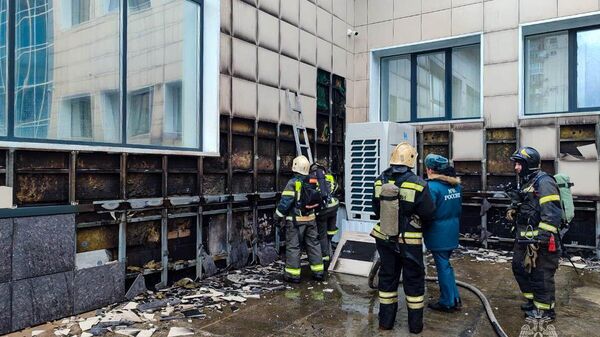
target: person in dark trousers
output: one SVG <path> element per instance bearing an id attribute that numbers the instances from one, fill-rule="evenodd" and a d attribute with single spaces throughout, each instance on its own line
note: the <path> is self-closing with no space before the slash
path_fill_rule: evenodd
<path id="1" fill-rule="evenodd" d="M 515 224 L 516 237 L 512 267 L 513 273 L 521 291 L 527 302 L 520 307 L 526 312 L 526 317 L 551 320 L 555 320 L 555 283 L 554 276 L 558 266 L 560 254 L 560 247 L 558 235 L 562 217 L 560 194 L 554 178 L 540 169 L 541 159 L 538 151 L 530 147 L 520 147 L 510 158 L 514 163 L 514 167 L 520 181 L 518 187 L 516 198 L 507 212 L 506 218 Z"/>
<path id="2" fill-rule="evenodd" d="M 458 248 L 460 220 L 462 209 L 462 188 L 460 184 L 460 178 L 456 177 L 454 171 L 447 158 L 434 154 L 430 154 L 424 159 L 427 172 L 429 190 L 435 206 L 433 220 L 424 233 L 425 246 L 431 251 L 435 262 L 440 290 L 440 297 L 437 303 L 429 303 L 428 307 L 434 310 L 446 312 L 452 312 L 459 309 L 462 304 L 456 283 L 454 271 L 449 261 L 454 249 Z"/>
<path id="3" fill-rule="evenodd" d="M 427 183 L 412 172 L 417 158 L 417 150 L 408 143 L 401 143 L 396 146 L 391 155 L 390 166 L 375 180 L 372 199 L 373 210 L 379 222 L 374 226 L 371 234 L 376 240 L 376 244 L 381 262 L 378 285 L 380 306 L 379 311 L 379 329 L 388 330 L 393 328 L 398 308 L 398 293 L 399 279 L 402 273 L 408 316 L 409 332 L 414 333 L 419 333 L 423 330 L 424 286 L 425 272 L 423 258 L 422 235 L 422 226 L 426 226 L 432 219 L 432 215 L 435 208 L 429 193 Z"/>
<path id="4" fill-rule="evenodd" d="M 336 224 L 337 220 L 337 211 L 339 206 L 339 202 L 335 195 L 337 188 L 337 184 L 332 174 L 323 166 L 317 163 L 311 165 L 311 176 L 316 177 L 320 188 L 323 204 L 320 210 L 318 211 L 316 220 L 319 234 L 319 238 L 323 260 L 326 270 L 331 259 L 332 254 L 331 247 L 331 241 L 334 235 L 339 231 Z"/>
<path id="5" fill-rule="evenodd" d="M 286 234 L 286 260 L 284 272 L 284 279 L 289 282 L 299 283 L 301 279 L 301 243 L 304 241 L 312 273 L 314 280 L 324 280 L 324 269 L 316 222 L 315 210 L 320 206 L 321 201 L 318 189 L 310 188 L 310 184 L 316 186 L 317 182 L 309 181 L 309 170 L 310 164 L 306 156 L 298 156 L 293 160 L 292 171 L 296 174 L 288 182 L 283 192 L 275 213 L 276 220 L 285 218 Z M 318 199 L 314 199 L 314 194 L 318 195 Z"/>

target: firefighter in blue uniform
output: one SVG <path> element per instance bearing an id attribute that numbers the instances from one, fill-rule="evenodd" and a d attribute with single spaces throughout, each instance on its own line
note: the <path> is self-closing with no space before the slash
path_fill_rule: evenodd
<path id="1" fill-rule="evenodd" d="M 530 147 L 520 147 L 510 158 L 514 163 L 515 171 L 518 175 L 520 180 L 520 187 L 512 197 L 513 201 L 507 213 L 507 219 L 514 222 L 516 233 L 516 239 L 512 264 L 513 273 L 523 295 L 527 302 L 520 307 L 526 312 L 526 317 L 555 320 L 555 283 L 554 276 L 558 266 L 560 254 L 559 232 L 562 216 L 560 196 L 557 185 L 553 177 L 540 169 L 541 160 L 538 151 Z"/>
<path id="2" fill-rule="evenodd" d="M 456 283 L 454 271 L 450 262 L 450 257 L 459 244 L 459 235 L 460 219 L 462 211 L 462 191 L 460 178 L 455 176 L 454 168 L 450 165 L 448 159 L 442 156 L 430 153 L 425 159 L 425 164 L 427 171 L 429 192 L 436 207 L 433 221 L 424 233 L 424 239 L 426 246 L 432 253 L 435 262 L 440 290 L 440 296 L 439 301 L 427 304 L 429 308 L 437 311 L 450 312 L 460 309 L 461 301 Z"/>
<path id="3" fill-rule="evenodd" d="M 373 191 L 372 204 L 376 216 L 379 221 L 374 227 L 371 234 L 376 240 L 376 245 L 381 261 L 378 286 L 380 306 L 379 313 L 379 329 L 388 330 L 393 328 L 398 308 L 398 293 L 399 279 L 402 274 L 408 312 L 408 324 L 410 333 L 419 333 L 423 330 L 424 286 L 425 272 L 423 258 L 422 233 L 422 226 L 426 226 L 432 219 L 434 208 L 428 189 L 427 183 L 412 172 L 417 160 L 417 150 L 408 143 L 402 143 L 397 145 L 393 151 L 390 161 L 391 166 L 376 178 Z"/>
<path id="4" fill-rule="evenodd" d="M 275 213 L 277 219 L 285 218 L 286 234 L 286 262 L 284 272 L 284 279 L 289 282 L 299 283 L 301 279 L 301 243 L 304 242 L 314 280 L 324 280 L 324 268 L 318 234 L 315 212 L 321 204 L 321 199 L 316 180 L 312 182 L 309 176 L 310 163 L 305 156 L 298 156 L 293 160 L 292 171 L 296 174 L 288 182 L 283 192 Z"/>

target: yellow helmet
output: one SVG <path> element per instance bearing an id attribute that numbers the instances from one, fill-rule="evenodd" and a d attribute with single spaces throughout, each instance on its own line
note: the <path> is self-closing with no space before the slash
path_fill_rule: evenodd
<path id="1" fill-rule="evenodd" d="M 390 164 L 395 165 L 404 165 L 413 169 L 415 166 L 418 154 L 416 149 L 413 146 L 406 142 L 402 142 L 395 147 L 391 155 Z"/>
<path id="2" fill-rule="evenodd" d="M 309 174 L 310 164 L 309 160 L 303 155 L 299 155 L 301 156 L 298 156 L 293 160 L 292 171 L 298 173 L 302 175 L 307 175 Z"/>

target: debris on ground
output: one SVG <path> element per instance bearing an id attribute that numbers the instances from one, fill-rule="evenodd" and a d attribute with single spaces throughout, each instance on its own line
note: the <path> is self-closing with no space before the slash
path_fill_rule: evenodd
<path id="1" fill-rule="evenodd" d="M 460 247 L 454 251 L 452 258 L 458 258 L 462 257 L 471 258 L 471 261 L 477 262 L 498 263 L 508 263 L 512 262 L 512 252 L 508 251 L 469 247 Z M 569 262 L 569 258 L 562 256 L 560 262 L 560 266 L 568 267 L 595 272 L 600 272 L 600 260 L 596 257 L 585 258 L 580 256 L 571 256 Z"/>
<path id="2" fill-rule="evenodd" d="M 192 319 L 205 319 L 212 313 L 222 313 L 228 306 L 232 313 L 238 311 L 240 305 L 244 305 L 250 299 L 259 300 L 263 294 L 286 289 L 286 285 L 281 280 L 282 262 L 276 262 L 267 266 L 253 266 L 217 275 L 198 281 L 188 278 L 184 278 L 176 282 L 170 287 L 154 291 L 144 290 L 146 285 L 140 284 L 136 289 L 139 295 L 128 298 L 128 301 L 110 306 L 96 311 L 96 316 L 85 318 L 73 317 L 62 320 L 54 330 L 54 336 L 71 336 L 75 334 L 87 337 L 103 335 L 109 332 L 119 335 L 137 337 L 152 337 L 157 330 L 156 325 L 162 321 L 174 321 L 172 325 L 179 321 L 188 321 Z M 193 335 L 194 331 L 184 327 L 171 326 L 168 336 L 173 337 Z"/>
<path id="3" fill-rule="evenodd" d="M 455 250 L 453 254 L 453 258 L 463 257 L 470 257 L 472 261 L 480 262 L 499 263 L 507 263 L 512 261 L 512 252 L 506 251 L 481 248 L 463 247 L 458 248 L 460 249 Z"/>

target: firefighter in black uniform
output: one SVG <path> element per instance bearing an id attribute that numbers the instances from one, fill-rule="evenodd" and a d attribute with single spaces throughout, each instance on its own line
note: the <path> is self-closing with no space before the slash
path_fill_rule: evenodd
<path id="1" fill-rule="evenodd" d="M 422 236 L 422 225 L 427 225 L 432 219 L 435 207 L 430 196 L 426 182 L 414 174 L 411 169 L 415 167 L 416 160 L 418 155 L 416 149 L 408 143 L 401 143 L 396 146 L 391 156 L 390 162 L 391 166 L 382 173 L 375 181 L 372 201 L 373 209 L 379 222 L 374 226 L 371 234 L 376 240 L 376 245 L 381 261 L 378 286 L 380 306 L 379 313 L 379 328 L 386 330 L 393 328 L 398 306 L 398 290 L 400 274 L 403 274 L 403 284 L 408 312 L 409 332 L 414 333 L 419 333 L 423 330 L 424 286 L 425 269 L 423 259 Z"/>
<path id="2" fill-rule="evenodd" d="M 289 282 L 299 283 L 301 279 L 301 244 L 304 242 L 314 280 L 324 280 L 324 267 L 318 235 L 315 212 L 321 204 L 321 199 L 316 178 L 314 182 L 308 177 L 310 164 L 306 156 L 298 156 L 293 160 L 292 171 L 296 174 L 288 182 L 283 192 L 275 213 L 277 219 L 285 218 L 286 234 L 286 260 L 284 272 L 284 279 Z"/>
<path id="3" fill-rule="evenodd" d="M 323 201 L 323 205 L 317 214 L 316 220 L 319 234 L 319 238 L 325 269 L 327 269 L 332 255 L 331 248 L 331 241 L 333 237 L 339 231 L 336 224 L 337 218 L 337 211 L 339 207 L 339 201 L 335 196 L 337 189 L 337 184 L 332 174 L 327 171 L 325 167 L 317 163 L 311 164 L 311 176 L 315 177 L 318 182 Z"/>
<path id="4" fill-rule="evenodd" d="M 541 162 L 539 153 L 531 147 L 521 147 L 509 158 L 514 162 L 515 170 L 519 177 L 520 183 L 518 190 L 511 196 L 513 201 L 507 213 L 507 219 L 515 223 L 516 237 L 512 267 L 514 276 L 527 302 L 520 307 L 526 312 L 526 317 L 555 320 L 555 285 L 554 276 L 558 266 L 560 254 L 559 233 L 562 211 L 559 191 L 554 178 L 540 169 Z"/>

